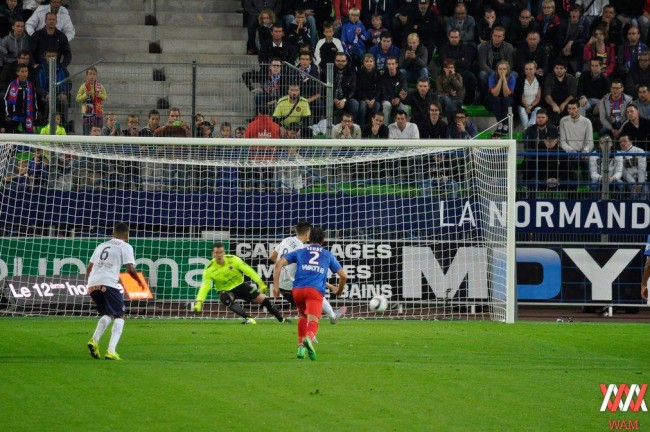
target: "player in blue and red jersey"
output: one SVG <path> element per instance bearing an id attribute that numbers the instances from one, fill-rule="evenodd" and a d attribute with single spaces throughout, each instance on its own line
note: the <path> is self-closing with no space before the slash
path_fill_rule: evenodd
<path id="1" fill-rule="evenodd" d="M 328 287 L 336 295 L 342 293 L 347 277 L 346 273 L 334 255 L 322 246 L 325 239 L 323 230 L 318 227 L 312 227 L 309 239 L 310 243 L 307 247 L 286 254 L 276 262 L 274 272 L 274 286 L 279 286 L 282 267 L 296 263 L 296 272 L 292 290 L 293 298 L 299 311 L 300 316 L 298 320 L 298 340 L 302 345 L 297 353 L 298 358 L 305 358 L 305 350 L 312 361 L 316 359 L 316 353 L 313 346 L 318 330 L 319 321 L 321 317 L 323 298 Z M 338 287 L 327 283 L 328 270 L 339 276 Z"/>

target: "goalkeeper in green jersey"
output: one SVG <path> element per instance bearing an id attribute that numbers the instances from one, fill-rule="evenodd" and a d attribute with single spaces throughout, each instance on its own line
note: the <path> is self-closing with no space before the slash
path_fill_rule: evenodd
<path id="1" fill-rule="evenodd" d="M 202 283 L 197 295 L 194 312 L 198 313 L 202 312 L 204 302 L 208 294 L 213 287 L 218 292 L 220 302 L 241 317 L 245 318 L 244 324 L 256 324 L 255 320 L 247 314 L 244 309 L 234 301 L 238 299 L 262 305 L 281 322 L 286 321 L 274 305 L 263 293 L 268 291 L 267 286 L 254 269 L 247 264 L 239 257 L 225 253 L 225 249 L 223 243 L 217 243 L 213 245 L 211 253 L 213 258 L 206 266 L 203 273 Z M 244 281 L 244 274 L 257 283 L 256 288 L 250 282 Z"/>

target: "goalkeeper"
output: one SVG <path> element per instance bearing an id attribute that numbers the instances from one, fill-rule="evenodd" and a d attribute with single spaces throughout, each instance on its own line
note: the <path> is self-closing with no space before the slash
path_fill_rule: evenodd
<path id="1" fill-rule="evenodd" d="M 247 314 L 241 306 L 235 303 L 236 298 L 253 303 L 261 304 L 281 322 L 286 322 L 278 310 L 264 294 L 269 289 L 254 269 L 249 266 L 239 257 L 225 253 L 225 249 L 223 243 L 215 243 L 212 248 L 212 259 L 206 266 L 203 273 L 202 283 L 198 292 L 193 312 L 201 312 L 206 298 L 213 286 L 218 293 L 220 302 L 241 317 L 245 318 L 244 324 L 256 324 L 255 320 Z M 250 282 L 244 281 L 244 274 L 252 279 L 258 286 L 254 287 Z"/>

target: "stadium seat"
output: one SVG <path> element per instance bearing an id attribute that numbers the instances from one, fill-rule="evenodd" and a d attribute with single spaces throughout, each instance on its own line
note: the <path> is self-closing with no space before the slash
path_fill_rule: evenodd
<path id="1" fill-rule="evenodd" d="M 472 118 L 475 117 L 493 117 L 492 113 L 488 111 L 486 107 L 482 105 L 463 105 L 462 108 L 466 111 L 468 116 Z"/>

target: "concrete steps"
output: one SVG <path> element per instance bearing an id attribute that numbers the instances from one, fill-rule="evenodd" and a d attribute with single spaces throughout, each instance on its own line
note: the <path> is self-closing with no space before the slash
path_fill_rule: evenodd
<path id="1" fill-rule="evenodd" d="M 218 114 L 224 111 L 233 111 L 233 106 L 239 107 L 236 112 L 240 112 L 239 109 L 241 107 L 252 116 L 253 112 L 253 102 L 252 98 L 248 101 L 243 101 L 238 98 L 217 98 L 212 96 L 208 97 L 197 97 L 197 109 L 201 108 L 202 111 L 212 114 Z M 148 111 L 149 107 L 154 108 L 161 97 L 150 95 L 139 95 L 136 102 L 132 95 L 118 94 L 109 94 L 109 110 L 117 111 L 121 113 L 124 112 L 126 107 L 130 110 Z M 182 112 L 189 112 L 191 108 L 191 95 L 171 95 L 166 98 L 172 106 L 180 107 Z M 238 105 L 232 105 L 236 102 Z"/>
<path id="2" fill-rule="evenodd" d="M 75 53 L 86 53 L 91 52 L 101 54 L 112 52 L 122 53 L 125 52 L 140 53 L 149 51 L 149 40 L 145 40 L 120 38 L 101 38 L 80 36 L 75 38 L 69 43 L 73 54 L 73 59 Z"/>
<path id="3" fill-rule="evenodd" d="M 161 63 L 153 64 L 147 64 L 152 67 L 148 69 L 139 69 L 116 63 L 100 63 L 101 72 L 101 76 L 110 77 L 111 82 L 118 84 L 148 79 L 147 83 L 154 82 L 154 70 L 162 72 L 165 76 L 164 82 L 170 83 L 188 82 L 187 76 L 191 73 L 191 65 L 187 64 L 165 64 Z M 216 67 L 210 64 L 197 64 L 197 80 L 199 83 L 206 82 L 213 84 L 230 86 L 234 83 L 240 83 L 242 73 L 252 68 L 254 64 L 229 65 L 228 67 Z M 86 67 L 79 65 L 71 65 L 68 69 L 72 76 L 77 72 L 84 71 Z M 139 63 L 138 67 L 143 65 L 143 63 Z M 156 76 L 156 80 L 162 77 Z"/>
<path id="4" fill-rule="evenodd" d="M 184 40 L 164 39 L 159 42 L 163 54 L 192 54 L 215 55 L 237 55 L 245 52 L 246 48 L 246 41 L 234 40 L 219 43 L 212 40 Z M 150 41 L 130 38 L 106 38 L 84 37 L 75 37 L 70 44 L 73 53 L 78 52 L 93 52 L 105 54 L 112 53 L 133 53 L 137 54 L 142 53 L 149 53 L 150 49 Z"/>
<path id="5" fill-rule="evenodd" d="M 67 5 L 70 11 L 99 11 L 104 12 L 109 11 L 132 11 L 136 10 L 145 11 L 153 14 L 157 12 L 192 12 L 215 13 L 232 13 L 241 8 L 239 0 L 155 0 L 153 8 L 151 0 L 114 0 L 108 1 L 86 0 L 67 0 L 63 3 Z"/>
<path id="6" fill-rule="evenodd" d="M 76 32 L 84 37 L 105 38 L 114 38 L 137 39 L 152 41 L 177 38 L 180 33 L 185 39 L 205 39 L 214 41 L 246 40 L 246 29 L 241 27 L 217 27 L 213 28 L 185 26 L 147 26 L 139 24 L 121 25 L 118 33 L 114 25 L 94 25 L 83 24 L 79 25 L 75 25 Z"/>
<path id="7" fill-rule="evenodd" d="M 210 40 L 196 40 L 161 39 L 162 52 L 166 54 L 210 54 L 221 55 L 225 54 L 232 55 L 242 54 L 246 52 L 246 40 L 231 40 L 226 42 Z"/>
<path id="8" fill-rule="evenodd" d="M 89 65 L 101 59 L 105 61 L 97 65 L 100 80 L 107 88 L 108 99 L 105 105 L 106 112 L 119 113 L 121 122 L 126 123 L 126 114 L 135 113 L 141 115 L 141 125 L 146 124 L 146 113 L 156 107 L 166 119 L 166 106 L 178 106 L 187 119 L 191 112 L 192 94 L 192 61 L 197 61 L 196 111 L 240 125 L 253 116 L 253 95 L 248 92 L 241 79 L 242 72 L 258 68 L 257 57 L 245 55 L 247 32 L 242 26 L 242 14 L 234 12 L 241 8 L 239 0 L 141 0 L 112 0 L 108 2 L 93 0 L 66 0 L 77 35 L 72 42 L 73 62 L 69 68 L 71 74 L 83 71 Z M 70 112 L 72 119 L 80 122 L 79 105 L 73 102 Z M 84 78 L 83 72 L 72 80 L 73 93 L 77 91 Z M 164 81 L 154 80 L 162 77 L 156 71 L 164 71 Z M 157 48 L 161 53 L 149 53 Z"/>
<path id="9" fill-rule="evenodd" d="M 146 13 L 144 11 L 132 10 L 128 11 L 116 10 L 112 9 L 108 11 L 74 10 L 69 10 L 72 22 L 76 27 L 76 23 L 82 23 L 86 25 L 105 25 L 110 22 L 115 23 L 115 28 L 117 32 L 120 25 L 144 25 Z M 88 34 L 87 36 L 92 36 L 92 34 Z"/>
<path id="10" fill-rule="evenodd" d="M 131 11 L 146 11 L 150 4 L 150 1 L 123 0 L 99 1 L 95 0 L 67 0 L 62 3 L 68 5 L 68 9 L 71 14 L 75 11 L 88 11 L 103 14 L 104 12 L 121 11 L 126 11 L 127 13 Z"/>
<path id="11" fill-rule="evenodd" d="M 236 10 L 241 9 L 240 2 L 236 0 L 222 0 L 216 1 L 194 0 L 184 0 L 180 1 L 176 0 L 156 0 L 156 11 L 182 13 L 190 11 L 194 13 L 234 13 Z"/>
<path id="12" fill-rule="evenodd" d="M 182 54 L 160 54 L 138 53 L 98 52 L 87 52 L 77 53 L 73 51 L 73 60 L 74 64 L 83 66 L 91 64 L 100 59 L 104 59 L 105 62 L 116 63 L 145 63 L 157 67 L 161 64 L 180 63 L 189 64 L 193 61 L 205 64 L 249 64 L 253 67 L 258 67 L 256 56 L 237 55 L 199 54 L 186 53 Z"/>
<path id="13" fill-rule="evenodd" d="M 184 83 L 177 83 L 173 84 L 162 82 L 147 83 L 137 82 L 119 82 L 111 81 L 111 88 L 107 89 L 109 96 L 120 94 L 125 95 L 131 98 L 149 95 L 191 95 L 191 82 L 188 81 Z M 230 86 L 227 92 L 223 92 L 212 82 L 197 85 L 196 92 L 197 97 L 202 97 L 223 100 L 227 100 L 227 104 L 232 104 L 247 97 L 248 92 L 243 83 L 239 85 Z"/>
<path id="14" fill-rule="evenodd" d="M 242 23 L 242 15 L 237 13 L 207 13 L 185 12 L 156 12 L 156 18 L 159 26 L 171 25 L 186 26 L 211 27 L 221 26 L 222 27 L 241 27 Z"/>

